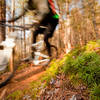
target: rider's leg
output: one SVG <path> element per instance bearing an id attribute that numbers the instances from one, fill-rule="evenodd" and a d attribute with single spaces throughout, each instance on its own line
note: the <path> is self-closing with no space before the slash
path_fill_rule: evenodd
<path id="1" fill-rule="evenodd" d="M 45 44 L 46 42 L 46 47 L 48 51 L 48 55 L 51 56 L 51 53 L 50 44 L 48 40 L 49 38 L 48 34 L 45 34 L 44 39 Z"/>
<path id="2" fill-rule="evenodd" d="M 33 37 L 32 44 L 36 43 L 37 36 L 44 31 L 44 29 L 40 27 L 40 23 L 35 29 L 35 31 L 33 33 Z"/>
<path id="3" fill-rule="evenodd" d="M 54 32 L 56 27 L 58 23 L 58 19 L 55 19 L 51 17 L 48 23 L 47 28 L 44 33 L 44 41 L 46 44 L 46 45 L 48 52 L 49 56 L 51 56 L 51 46 L 49 42 L 49 38 L 53 37 Z"/>
<path id="4" fill-rule="evenodd" d="M 36 42 L 37 36 L 44 31 L 44 29 L 40 27 L 40 23 L 36 28 L 34 32 L 33 33 L 33 37 L 32 44 L 35 44 Z M 31 49 L 31 53 L 32 51 L 31 55 L 33 59 L 35 55 L 34 56 L 34 51 L 36 51 L 36 48 L 32 46 Z"/>

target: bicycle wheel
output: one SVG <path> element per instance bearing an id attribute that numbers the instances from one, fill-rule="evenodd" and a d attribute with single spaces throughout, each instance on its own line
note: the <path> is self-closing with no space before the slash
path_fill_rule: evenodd
<path id="1" fill-rule="evenodd" d="M 51 51 L 52 55 L 51 53 L 51 58 L 57 58 L 58 56 L 58 50 L 56 46 L 52 45 L 51 46 Z"/>
<path id="2" fill-rule="evenodd" d="M 34 65 L 38 65 L 37 66 L 39 65 L 42 66 L 46 66 L 50 63 L 51 59 L 59 57 L 58 56 L 58 51 L 56 46 L 52 45 L 51 46 L 51 56 L 49 56 L 48 51 L 45 44 L 44 45 L 44 41 L 40 41 L 34 44 L 32 44 L 32 46 L 33 50 L 32 48 L 33 52 L 32 50 L 34 56 L 33 59 L 33 61 L 32 61 Z"/>
<path id="3" fill-rule="evenodd" d="M 11 65 L 10 64 L 8 61 L 10 60 L 7 58 L 6 57 L 6 56 L 4 52 L 2 50 L 0 53 L 1 57 L 0 55 L 0 88 L 4 86 L 9 82 L 12 77 L 14 73 L 15 72 L 10 70 L 12 69 L 7 67 Z M 12 59 L 11 58 L 11 60 L 12 60 Z M 8 63 L 9 63 L 9 64 L 8 65 Z"/>
<path id="4" fill-rule="evenodd" d="M 14 72 L 2 72 L 4 73 L 0 73 L 0 88 L 1 88 L 7 84 L 11 79 L 13 76 Z"/>
<path id="5" fill-rule="evenodd" d="M 58 57 L 58 50 L 56 46 L 55 45 L 51 45 L 51 56 L 49 56 L 48 52 L 47 48 L 43 50 L 42 49 L 42 53 L 48 56 L 50 57 L 48 58 L 53 59 Z"/>

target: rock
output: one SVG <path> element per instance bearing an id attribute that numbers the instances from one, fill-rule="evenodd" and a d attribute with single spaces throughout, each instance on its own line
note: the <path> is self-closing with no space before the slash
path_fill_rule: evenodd
<path id="1" fill-rule="evenodd" d="M 30 96 L 29 95 L 25 95 L 23 98 L 23 100 L 32 100 Z"/>
<path id="2" fill-rule="evenodd" d="M 58 88 L 60 88 L 62 85 L 62 80 L 57 80 L 55 83 L 55 87 Z"/>
<path id="3" fill-rule="evenodd" d="M 75 95 L 73 95 L 71 99 L 70 97 L 70 100 L 77 100 L 77 99 Z"/>
<path id="4" fill-rule="evenodd" d="M 55 82 L 56 81 L 52 78 L 50 82 L 50 85 L 54 85 Z"/>
<path id="5" fill-rule="evenodd" d="M 70 100 L 84 100 L 81 96 L 80 94 L 75 94 L 77 95 L 73 95 L 71 99 L 70 97 Z"/>

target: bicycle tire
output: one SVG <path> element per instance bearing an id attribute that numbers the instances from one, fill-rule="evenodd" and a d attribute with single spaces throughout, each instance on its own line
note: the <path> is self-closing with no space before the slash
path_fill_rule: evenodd
<path id="1" fill-rule="evenodd" d="M 57 58 L 58 56 L 58 50 L 56 46 L 54 45 L 50 45 L 51 47 L 51 54 L 50 59 Z M 49 56 L 47 48 L 46 48 L 41 51 L 42 52 Z M 52 51 L 53 47 L 55 49 L 56 50 Z M 54 53 L 55 51 L 55 55 Z"/>
<path id="2" fill-rule="evenodd" d="M 13 77 L 14 73 L 15 72 L 11 72 L 11 73 L 5 80 L 0 83 L 0 88 L 4 87 L 11 79 Z"/>
<path id="3" fill-rule="evenodd" d="M 17 69 L 17 67 L 15 67 L 13 72 L 11 72 L 9 76 L 6 78 L 5 77 L 5 81 L 4 79 L 0 84 L 0 88 L 1 88 L 7 85 L 10 80 L 11 80 L 14 75 L 14 74 Z M 17 64 L 19 64 L 18 62 Z M 17 66 L 16 64 L 15 66 Z"/>
<path id="4" fill-rule="evenodd" d="M 56 46 L 55 45 L 51 45 L 51 49 L 52 47 L 56 50 L 56 54 L 54 58 L 57 58 L 58 56 L 58 50 Z"/>

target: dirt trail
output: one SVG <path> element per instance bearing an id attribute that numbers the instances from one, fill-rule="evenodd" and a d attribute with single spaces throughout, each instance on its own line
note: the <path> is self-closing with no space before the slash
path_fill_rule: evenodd
<path id="1" fill-rule="evenodd" d="M 14 76 L 7 85 L 0 89 L 0 97 L 3 96 L 7 95 L 17 90 L 19 90 L 28 89 L 31 82 L 38 79 L 41 75 L 45 72 L 43 67 L 41 66 L 35 66 L 37 67 L 33 66 L 34 67 L 31 66 L 30 68 L 30 66 L 26 68 L 19 71 L 16 71 L 15 75 L 14 73 Z"/>

